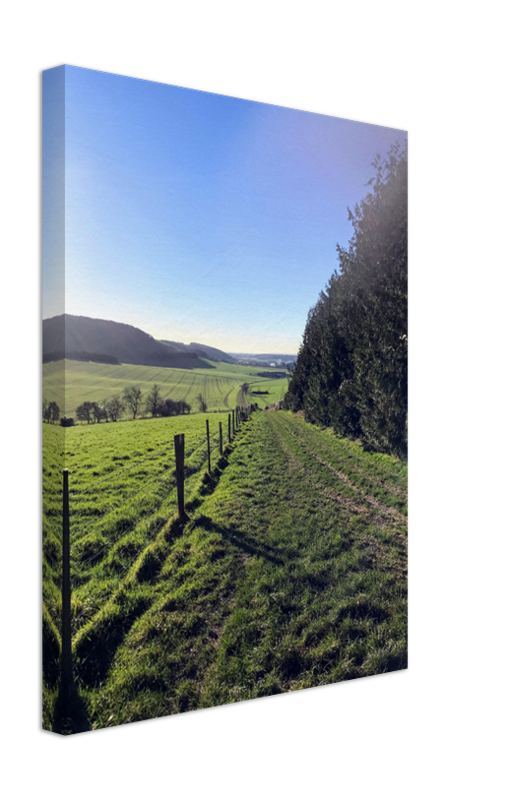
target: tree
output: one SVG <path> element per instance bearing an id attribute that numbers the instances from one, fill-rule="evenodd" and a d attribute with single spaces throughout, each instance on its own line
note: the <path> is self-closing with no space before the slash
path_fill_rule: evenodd
<path id="1" fill-rule="evenodd" d="M 124 406 L 121 399 L 117 394 L 111 398 L 104 404 L 105 406 L 106 412 L 110 419 L 114 422 L 121 418 L 124 410 Z"/>
<path id="2" fill-rule="evenodd" d="M 105 421 L 105 422 L 109 422 L 110 417 L 108 409 L 108 401 L 109 400 L 105 399 L 102 402 L 102 407 L 103 417 Z"/>
<path id="3" fill-rule="evenodd" d="M 76 418 L 80 421 L 86 421 L 88 425 L 92 421 L 93 411 L 93 403 L 89 401 L 86 401 L 80 405 L 76 409 Z"/>
<path id="4" fill-rule="evenodd" d="M 371 190 L 349 216 L 353 226 L 353 235 L 348 248 L 337 247 L 339 265 L 316 304 L 309 312 L 302 343 L 285 399 L 286 406 L 295 411 L 303 408 L 307 421 L 332 427 L 342 435 L 360 439 L 367 448 L 406 457 L 407 383 L 407 151 L 394 146 L 384 162 L 377 156 L 374 162 L 375 175 L 369 182 Z"/>
<path id="5" fill-rule="evenodd" d="M 376 158 L 374 164 L 376 170 L 372 190 L 351 215 L 354 233 L 348 250 L 338 247 L 338 255 L 344 278 L 343 295 L 338 307 L 344 337 L 351 353 L 353 372 L 348 390 L 359 414 L 359 425 L 363 442 L 369 449 L 406 456 L 407 383 L 407 152 L 393 146 L 386 161 Z"/>
<path id="6" fill-rule="evenodd" d="M 94 402 L 92 404 L 92 412 L 95 422 L 98 423 L 103 419 L 105 419 L 107 416 L 105 409 L 101 407 L 98 403 Z"/>
<path id="7" fill-rule="evenodd" d="M 60 410 L 58 404 L 54 401 L 49 403 L 47 411 L 48 416 L 51 420 L 52 423 L 59 421 L 60 417 Z"/>
<path id="8" fill-rule="evenodd" d="M 191 411 L 191 405 L 187 403 L 187 402 L 183 400 L 180 400 L 176 402 L 177 412 L 178 415 L 189 414 Z"/>
<path id="9" fill-rule="evenodd" d="M 124 388 L 123 397 L 125 406 L 131 411 L 134 420 L 141 406 L 143 395 L 141 390 L 137 385 Z"/>
<path id="10" fill-rule="evenodd" d="M 49 410 L 49 405 L 48 401 L 44 398 L 43 397 L 42 404 L 42 415 L 43 421 L 49 423 L 49 422 L 51 418 L 51 413 Z"/>
<path id="11" fill-rule="evenodd" d="M 165 417 L 172 416 L 176 414 L 176 405 L 174 401 L 170 398 L 166 398 L 165 400 L 160 402 L 157 408 L 157 415 Z"/>
<path id="12" fill-rule="evenodd" d="M 206 401 L 202 393 L 200 393 L 197 398 L 199 410 L 200 412 L 205 413 L 207 410 L 208 406 Z"/>
<path id="13" fill-rule="evenodd" d="M 154 384 L 147 397 L 146 404 L 146 412 L 152 414 L 152 417 L 156 416 L 158 407 L 161 401 L 161 396 L 158 384 Z"/>

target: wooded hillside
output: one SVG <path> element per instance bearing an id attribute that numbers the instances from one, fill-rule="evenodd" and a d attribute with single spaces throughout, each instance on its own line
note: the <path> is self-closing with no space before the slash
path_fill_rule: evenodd
<path id="1" fill-rule="evenodd" d="M 174 348 L 157 340 L 142 330 L 130 325 L 106 320 L 66 314 L 43 320 L 43 355 L 60 352 L 65 354 L 65 358 L 71 358 L 76 351 L 85 351 L 89 353 L 107 353 L 122 363 L 187 369 L 212 368 L 208 362 L 193 352 L 181 352 Z"/>

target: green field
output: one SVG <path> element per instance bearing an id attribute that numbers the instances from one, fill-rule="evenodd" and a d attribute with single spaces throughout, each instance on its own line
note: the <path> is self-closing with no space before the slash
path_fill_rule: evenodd
<path id="1" fill-rule="evenodd" d="M 222 460 L 214 440 L 212 479 L 206 475 L 205 414 L 66 429 L 66 465 L 70 471 L 73 608 L 73 646 L 76 681 L 75 729 L 96 728 L 405 668 L 406 659 L 406 464 L 393 457 L 364 453 L 360 447 L 310 425 L 288 412 L 256 412 L 241 428 Z M 183 527 L 177 523 L 173 468 L 173 434 L 186 433 L 186 508 L 190 521 Z M 59 464 L 57 457 L 45 461 L 45 515 L 58 508 Z M 55 631 L 59 620 L 58 579 L 46 572 L 45 611 Z M 57 725 L 55 680 L 46 694 L 45 725 Z M 213 437 L 226 415 L 209 416 Z M 56 439 L 58 428 L 45 425 L 46 439 Z"/>
<path id="2" fill-rule="evenodd" d="M 60 409 L 62 415 L 73 416 L 77 406 L 86 401 L 101 403 L 114 395 L 121 393 L 126 385 L 138 384 L 146 395 L 154 383 L 160 384 L 163 398 L 169 397 L 174 400 L 184 400 L 191 404 L 193 411 L 198 410 L 197 395 L 203 393 L 210 411 L 230 409 L 237 405 L 237 396 L 243 383 L 253 384 L 257 388 L 270 389 L 271 402 L 277 402 L 284 394 L 288 385 L 287 379 L 264 379 L 256 376 L 262 369 L 209 361 L 210 369 L 172 369 L 124 364 L 114 365 L 66 360 L 43 365 L 43 393 L 48 402 L 55 401 L 60 404 L 64 393 L 63 388 L 65 383 L 65 409 Z M 265 404 L 267 396 L 263 395 L 261 399 Z"/>
<path id="3" fill-rule="evenodd" d="M 47 728 L 54 715 L 54 709 L 60 672 L 61 563 L 62 543 L 62 471 L 64 467 L 64 445 L 65 429 L 55 425 L 45 424 L 43 428 L 43 476 L 42 480 L 43 502 L 42 528 L 43 546 L 42 550 L 43 622 L 42 628 L 43 642 L 43 724 Z"/>

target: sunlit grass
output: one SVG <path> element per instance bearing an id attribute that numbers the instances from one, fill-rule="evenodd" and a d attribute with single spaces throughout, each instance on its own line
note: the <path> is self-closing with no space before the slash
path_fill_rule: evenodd
<path id="1" fill-rule="evenodd" d="M 406 662 L 406 526 L 399 506 L 405 490 L 403 465 L 395 459 L 379 459 L 308 425 L 287 412 L 258 412 L 245 424 L 223 459 L 216 457 L 212 480 L 199 468 L 186 495 L 190 520 L 183 529 L 174 516 L 171 498 L 154 495 L 154 506 L 131 532 L 117 536 L 102 520 L 97 522 L 97 546 L 107 545 L 96 565 L 80 572 L 78 560 L 85 554 L 76 546 L 76 569 L 83 581 L 74 592 L 74 650 L 77 681 L 91 727 L 100 727 L 405 668 Z M 91 458 L 81 451 L 77 474 L 85 476 L 84 466 Z M 132 438 L 132 452 L 142 452 L 142 446 Z M 164 421 L 152 423 L 155 438 Z"/>

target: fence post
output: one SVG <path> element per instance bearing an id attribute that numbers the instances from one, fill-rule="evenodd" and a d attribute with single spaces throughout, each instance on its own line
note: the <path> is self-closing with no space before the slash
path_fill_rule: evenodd
<path id="1" fill-rule="evenodd" d="M 185 434 L 176 434 L 174 438 L 176 472 L 177 490 L 178 508 L 179 518 L 182 523 L 185 519 L 184 496 L 184 464 Z"/>
<path id="2" fill-rule="evenodd" d="M 220 454 L 222 457 L 223 452 L 222 433 L 222 424 L 220 420 L 219 425 L 219 448 Z"/>
<path id="3" fill-rule="evenodd" d="M 208 461 L 208 471 L 210 475 L 211 473 L 211 467 L 210 448 L 210 444 L 209 425 L 209 421 L 207 418 L 206 423 L 207 439 Z"/>
<path id="4" fill-rule="evenodd" d="M 231 443 L 231 421 L 230 414 L 228 414 L 228 442 Z"/>
<path id="5" fill-rule="evenodd" d="M 71 591 L 70 568 L 70 523 L 68 469 L 63 469 L 63 517 L 62 540 L 62 641 L 61 664 L 61 679 L 64 710 L 64 716 L 67 717 L 69 712 L 70 695 L 73 678 L 71 626 Z"/>

